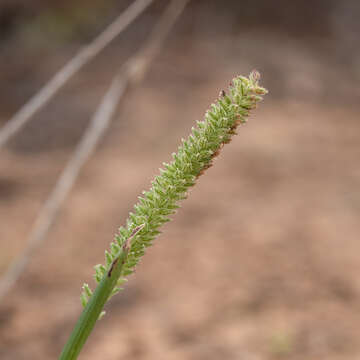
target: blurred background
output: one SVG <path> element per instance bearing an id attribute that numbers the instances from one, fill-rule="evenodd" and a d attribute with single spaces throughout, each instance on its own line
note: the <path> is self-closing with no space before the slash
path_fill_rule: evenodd
<path id="1" fill-rule="evenodd" d="M 239 133 L 194 188 L 173 221 L 167 224 L 122 293 L 111 300 L 107 307 L 107 314 L 97 325 L 80 358 L 85 359 L 197 359 L 257 360 L 264 359 L 313 359 L 340 360 L 360 358 L 360 242 L 360 167 L 360 86 L 360 4 L 358 0 L 270 1 L 236 1 L 194 0 L 189 2 L 140 84 L 131 88 L 122 99 L 110 128 L 97 150 L 82 170 L 51 231 L 16 284 L 0 304 L 0 357 L 4 360 L 57 358 L 81 310 L 79 297 L 83 281 L 92 284 L 93 265 L 103 262 L 103 255 L 118 226 L 122 225 L 141 191 L 148 188 L 161 163 L 168 160 L 196 119 L 201 119 L 209 105 L 236 74 L 247 75 L 254 67 L 262 73 L 262 83 L 270 92 Z M 40 209 L 73 151 L 116 71 L 144 42 L 166 7 L 167 1 L 158 0 L 80 72 L 0 150 L 0 272 L 4 274 L 9 265 L 25 248 L 28 235 Z M 0 8 L 0 126 L 4 125 L 19 108 L 83 46 L 89 43 L 129 5 L 132 1 L 36 0 L 1 0 Z"/>

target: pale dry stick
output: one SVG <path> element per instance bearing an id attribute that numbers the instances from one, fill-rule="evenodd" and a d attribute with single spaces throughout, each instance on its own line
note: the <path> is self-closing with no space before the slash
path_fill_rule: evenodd
<path id="1" fill-rule="evenodd" d="M 149 65 L 160 49 L 167 35 L 173 26 L 177 18 L 179 17 L 190 0 L 173 0 L 165 10 L 160 21 L 159 22 L 151 33 L 147 42 L 134 58 L 128 61 L 129 70 L 131 74 L 132 81 L 135 83 L 141 80 L 145 74 Z"/>
<path id="2" fill-rule="evenodd" d="M 42 87 L 33 97 L 28 100 L 0 130 L 0 148 L 28 122 L 34 114 L 47 104 L 52 97 L 64 86 L 67 81 L 102 50 L 135 20 L 154 0 L 138 0 L 134 2 L 111 24 L 90 44 L 84 47 L 60 70 L 51 78 L 49 82 Z"/>
<path id="3" fill-rule="evenodd" d="M 40 247 L 55 220 L 61 206 L 74 184 L 82 166 L 91 155 L 100 139 L 103 135 L 108 126 L 117 104 L 127 85 L 127 81 L 119 81 L 118 79 L 112 83 L 92 119 L 90 124 L 86 130 L 71 159 L 70 159 L 40 211 L 33 226 L 27 241 L 27 245 L 22 254 L 18 256 L 10 266 L 0 281 L 0 301 L 15 283 L 22 273 L 34 252 Z"/>
<path id="4" fill-rule="evenodd" d="M 130 83 L 139 82 L 145 74 L 149 64 L 161 47 L 161 45 L 177 19 L 182 12 L 189 0 L 173 0 L 167 8 L 152 32 L 149 39 L 142 49 L 125 63 L 113 80 L 102 100 L 89 125 L 84 134 L 46 201 L 40 211 L 31 230 L 27 241 L 27 245 L 23 252 L 12 262 L 0 281 L 0 301 L 12 287 L 21 275 L 30 260 L 31 257 L 44 241 L 52 225 L 55 221 L 60 208 L 73 186 L 82 167 L 95 150 L 97 144 L 104 134 L 110 123 L 118 104 L 126 89 Z"/>

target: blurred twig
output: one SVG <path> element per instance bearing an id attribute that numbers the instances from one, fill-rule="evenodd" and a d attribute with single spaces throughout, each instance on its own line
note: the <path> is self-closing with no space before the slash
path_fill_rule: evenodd
<path id="1" fill-rule="evenodd" d="M 129 25 L 155 0 L 138 0 L 134 2 L 111 24 L 89 45 L 83 48 L 59 71 L 26 103 L 14 115 L 0 130 L 0 148 L 30 120 L 30 118 L 46 104 L 68 80 L 88 62 L 94 57 Z"/>
<path id="2" fill-rule="evenodd" d="M 52 225 L 55 221 L 60 208 L 73 186 L 82 167 L 95 150 L 96 146 L 104 134 L 110 123 L 120 100 L 124 94 L 127 87 L 132 83 L 138 82 L 143 78 L 150 63 L 159 51 L 167 34 L 168 34 L 178 17 L 182 12 L 189 0 L 173 0 L 167 8 L 158 23 L 155 27 L 146 43 L 138 53 L 131 58 L 121 67 L 119 72 L 115 75 L 109 88 L 103 98 L 90 122 L 90 123 L 83 136 L 76 148 L 73 155 L 68 162 L 50 194 L 40 211 L 27 239 L 27 245 L 23 252 L 12 262 L 0 281 L 0 301 L 20 277 L 31 257 L 44 241 Z"/>

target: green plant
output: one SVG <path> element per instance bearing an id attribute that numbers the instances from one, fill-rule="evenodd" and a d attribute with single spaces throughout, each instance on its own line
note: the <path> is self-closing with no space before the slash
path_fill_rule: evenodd
<path id="1" fill-rule="evenodd" d="M 94 293 L 87 284 L 84 284 L 81 298 L 84 309 L 60 357 L 61 360 L 76 359 L 81 349 L 92 330 L 98 318 L 104 314 L 103 307 L 108 299 L 118 292 L 125 281 L 125 277 L 131 274 L 148 247 L 159 233 L 160 226 L 170 220 L 169 215 L 173 214 L 179 206 L 179 201 L 185 199 L 187 190 L 195 184 L 197 178 L 212 165 L 212 161 L 219 153 L 224 144 L 229 143 L 238 125 L 246 122 L 250 111 L 255 108 L 257 103 L 267 91 L 258 84 L 260 74 L 255 71 L 250 74 L 249 78 L 239 76 L 233 79 L 230 85 L 228 94 L 221 90 L 218 101 L 205 113 L 205 120 L 197 122 L 197 128 L 192 128 L 192 132 L 188 139 L 184 140 L 177 153 L 172 154 L 173 160 L 170 164 L 164 163 L 164 169 L 160 170 L 161 174 L 155 177 L 150 190 L 143 193 L 127 221 L 126 227 L 121 227 L 113 242 L 110 246 L 110 251 L 105 251 L 105 265 L 95 265 L 95 279 L 98 285 Z"/>

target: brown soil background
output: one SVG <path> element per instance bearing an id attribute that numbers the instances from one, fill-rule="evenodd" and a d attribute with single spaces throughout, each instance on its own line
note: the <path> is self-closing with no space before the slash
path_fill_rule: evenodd
<path id="1" fill-rule="evenodd" d="M 79 298 L 82 282 L 92 283 L 93 265 L 103 262 L 103 254 L 118 226 L 123 223 L 141 191 L 148 188 L 161 163 L 168 160 L 197 118 L 201 119 L 209 104 L 237 73 L 248 74 L 254 67 L 263 74 L 262 84 L 271 92 L 205 175 L 201 177 L 173 221 L 164 227 L 163 233 L 149 250 L 125 290 L 107 305 L 107 315 L 97 325 L 80 358 L 85 359 L 169 360 L 236 359 L 242 360 L 283 359 L 331 360 L 360 359 L 360 245 L 359 241 L 360 223 L 359 161 L 360 155 L 360 59 L 357 2 L 314 1 L 311 5 L 280 1 L 276 8 L 265 1 L 249 2 L 193 1 L 178 22 L 142 84 L 131 90 L 121 104 L 108 134 L 84 169 L 46 242 L 8 297 L 0 305 L 0 359 L 56 359 L 81 309 Z M 116 69 L 142 42 L 166 3 L 161 0 L 78 75 L 0 152 L 0 272 L 24 249 L 27 234 L 38 211 L 67 160 Z M 0 24 L 2 29 L 0 100 L 0 121 L 2 125 L 80 46 L 97 34 L 127 3 L 110 3 L 105 7 L 96 2 L 82 17 L 69 17 L 87 6 L 84 1 L 63 2 L 62 7 L 50 1 L 29 3 L 18 0 L 1 4 Z"/>

